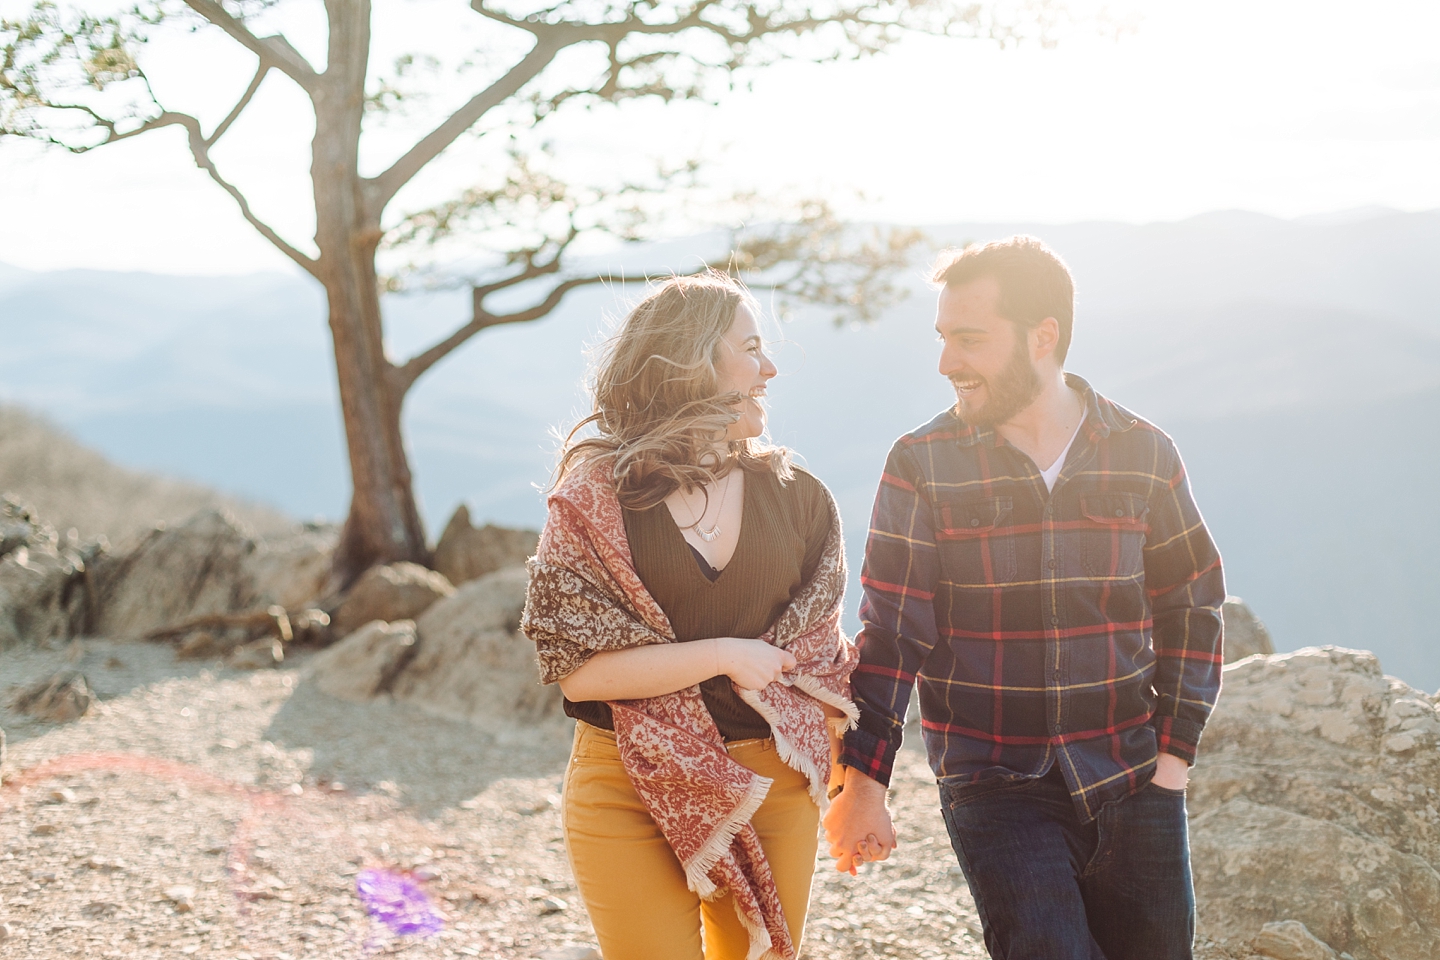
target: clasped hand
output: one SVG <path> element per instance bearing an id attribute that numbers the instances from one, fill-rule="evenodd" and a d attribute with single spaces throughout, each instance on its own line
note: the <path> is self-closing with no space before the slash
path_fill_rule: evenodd
<path id="1" fill-rule="evenodd" d="M 755 690 L 762 689 L 772 682 L 790 683 L 785 674 L 796 669 L 796 658 L 786 650 L 776 647 L 763 640 L 727 637 L 714 639 L 716 654 L 716 675 L 726 675 L 740 688 Z"/>
<path id="2" fill-rule="evenodd" d="M 855 876 L 860 863 L 885 860 L 899 844 L 885 800 L 886 790 L 883 785 L 852 768 L 847 768 L 844 788 L 835 798 L 825 816 L 823 824 L 831 855 L 836 859 L 836 870 Z"/>

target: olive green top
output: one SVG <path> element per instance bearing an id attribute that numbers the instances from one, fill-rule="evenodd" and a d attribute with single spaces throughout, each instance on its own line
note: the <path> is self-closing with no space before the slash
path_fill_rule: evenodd
<path id="1" fill-rule="evenodd" d="M 814 574 L 831 527 L 827 499 L 819 480 L 797 467 L 794 479 L 782 485 L 767 466 L 746 471 L 741 529 L 733 556 L 712 582 L 663 503 L 645 511 L 624 510 L 625 529 L 635 564 L 643 583 L 666 614 L 679 642 L 718 637 L 756 638 L 766 631 Z M 738 696 L 728 677 L 721 675 L 701 683 L 701 693 L 725 741 L 770 737 L 768 723 Z M 564 713 L 598 727 L 613 729 L 610 707 L 601 701 L 564 701 Z"/>

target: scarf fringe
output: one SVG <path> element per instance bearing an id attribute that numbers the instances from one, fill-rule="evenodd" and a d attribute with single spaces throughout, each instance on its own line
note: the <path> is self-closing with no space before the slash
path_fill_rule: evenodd
<path id="1" fill-rule="evenodd" d="M 684 866 L 688 887 L 704 901 L 716 898 L 718 890 L 709 873 L 729 850 L 737 833 L 747 825 L 764 800 L 773 781 L 768 778 L 756 776 L 741 801 L 701 849 Z"/>
<path id="2" fill-rule="evenodd" d="M 780 730 L 779 716 L 759 695 L 759 691 L 736 687 L 741 699 L 755 709 L 770 727 L 778 755 L 783 762 L 807 778 L 810 797 L 822 812 L 828 808 L 828 770 L 817 767 L 813 760 L 798 749 Z M 850 699 L 836 694 L 812 677 L 797 675 L 793 685 L 814 698 L 842 710 L 846 718 L 845 730 L 853 728 L 858 720 L 858 710 Z"/>
<path id="3" fill-rule="evenodd" d="M 772 939 L 768 930 L 762 925 L 756 925 L 742 908 L 738 899 L 731 899 L 739 919 L 749 935 L 749 942 L 746 960 L 788 960 L 783 955 L 774 949 Z"/>

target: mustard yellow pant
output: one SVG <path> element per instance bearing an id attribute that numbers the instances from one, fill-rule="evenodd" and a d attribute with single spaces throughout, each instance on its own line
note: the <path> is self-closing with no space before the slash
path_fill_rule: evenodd
<path id="1" fill-rule="evenodd" d="M 729 896 L 706 903 L 688 889 L 682 867 L 635 791 L 622 765 L 613 733 L 579 721 L 565 780 L 563 814 L 567 850 L 580 894 L 584 898 L 604 960 L 745 960 L 749 939 Z M 789 930 L 797 949 L 801 943 L 818 843 L 819 811 L 809 795 L 806 778 L 782 762 L 771 739 L 733 742 L 726 746 L 734 760 L 775 782 L 752 819 L 775 879 Z"/>

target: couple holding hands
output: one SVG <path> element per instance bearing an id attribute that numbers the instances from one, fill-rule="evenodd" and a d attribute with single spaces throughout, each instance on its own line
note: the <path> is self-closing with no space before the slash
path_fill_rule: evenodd
<path id="1" fill-rule="evenodd" d="M 562 802 L 569 860 L 606 960 L 791 960 L 799 955 L 821 822 L 838 870 L 888 858 L 898 845 L 885 796 L 913 688 L 949 837 L 979 912 L 990 956 L 1015 960 L 1169 960 L 1190 957 L 1195 922 L 1184 802 L 1187 772 L 1220 687 L 1223 580 L 1219 556 L 1192 497 L 1172 439 L 1063 370 L 1073 324 L 1074 286 L 1066 264 L 1035 238 L 1015 237 L 944 254 L 935 268 L 940 373 L 953 383 L 957 404 L 895 441 L 880 476 L 861 578 L 861 632 L 853 643 L 839 630 L 846 573 L 838 510 L 826 487 L 763 437 L 765 387 L 776 374 L 758 327 L 758 305 L 739 283 L 720 275 L 668 279 L 632 310 L 593 371 L 594 410 L 566 443 L 532 572 L 522 628 L 537 647 L 542 680 L 561 684 L 565 712 L 578 721 Z M 906 389 L 878 382 L 858 389 Z"/>

